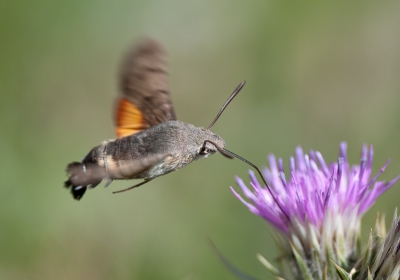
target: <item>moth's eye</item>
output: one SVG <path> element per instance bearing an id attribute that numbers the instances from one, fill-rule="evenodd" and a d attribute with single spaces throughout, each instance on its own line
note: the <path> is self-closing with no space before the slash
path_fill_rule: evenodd
<path id="1" fill-rule="evenodd" d="M 200 155 L 204 155 L 208 153 L 209 151 L 206 147 L 202 146 L 199 152 Z"/>

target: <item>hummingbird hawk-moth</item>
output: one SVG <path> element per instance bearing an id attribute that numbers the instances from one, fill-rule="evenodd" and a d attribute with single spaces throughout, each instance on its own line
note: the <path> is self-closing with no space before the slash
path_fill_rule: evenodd
<path id="1" fill-rule="evenodd" d="M 200 158 L 204 158 L 217 152 L 229 158 L 236 155 L 224 149 L 226 142 L 220 137 L 209 130 L 222 113 L 225 108 L 241 89 L 245 85 L 244 81 L 236 88 L 208 128 L 198 128 L 191 124 L 177 120 L 171 100 L 168 85 L 166 55 L 163 47 L 155 40 L 148 38 L 138 43 L 127 56 L 122 68 L 120 79 L 121 94 L 118 98 L 115 119 L 117 139 L 105 141 L 90 151 L 81 162 L 71 162 L 66 169 L 69 177 L 64 186 L 69 189 L 76 200 L 81 199 L 87 189 L 93 188 L 103 181 L 107 181 L 106 187 L 114 180 L 127 179 L 144 179 L 141 183 L 129 188 L 117 192 L 125 191 L 144 184 L 157 177 L 179 169 Z"/>

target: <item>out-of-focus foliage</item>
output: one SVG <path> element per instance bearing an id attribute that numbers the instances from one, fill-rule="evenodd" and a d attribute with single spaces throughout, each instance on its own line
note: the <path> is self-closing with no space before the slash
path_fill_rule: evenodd
<path id="1" fill-rule="evenodd" d="M 114 182 L 108 189 L 96 188 L 77 203 L 63 187 L 66 163 L 82 158 L 93 146 L 113 137 L 113 103 L 118 90 L 117 74 L 123 54 L 134 40 L 148 34 L 164 43 L 170 54 L 170 84 L 178 119 L 207 127 L 229 94 L 242 79 L 248 83 L 212 129 L 227 141 L 227 147 L 258 165 L 266 163 L 266 155 L 272 152 L 286 160 L 297 145 L 320 150 L 329 162 L 337 157 L 336 145 L 343 140 L 348 141 L 350 163 L 358 160 L 357 148 L 364 143 L 372 143 L 378 152 L 373 164 L 376 171 L 390 156 L 393 162 L 381 178 L 388 179 L 398 175 L 400 167 L 400 16 L 400 3 L 396 1 L 321 2 L 293 3 L 278 1 L 101 1 L 87 0 L 55 1 L 43 0 L 26 2 L 5 0 L 0 3 L 0 245 L 0 279 L 232 279 L 207 244 L 205 239 L 209 236 L 229 259 L 245 271 L 265 279 L 265 270 L 255 257 L 257 252 L 271 260 L 278 254 L 264 222 L 239 203 L 228 188 L 235 183 L 234 175 L 246 176 L 248 166 L 236 160 L 230 161 L 217 154 L 127 193 L 112 195 L 111 191 L 130 186 L 135 182 Z M 400 195 L 400 186 L 394 186 L 371 210 L 363 222 L 363 231 L 367 237 L 377 211 L 392 213 Z"/>

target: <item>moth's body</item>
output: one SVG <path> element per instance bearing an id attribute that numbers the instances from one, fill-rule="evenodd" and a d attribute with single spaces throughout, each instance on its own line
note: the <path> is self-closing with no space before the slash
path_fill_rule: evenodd
<path id="1" fill-rule="evenodd" d="M 225 143 L 223 139 L 209 130 L 210 129 L 199 128 L 191 124 L 175 120 L 171 120 L 153 126 L 140 132 L 134 134 L 111 140 L 106 141 L 91 150 L 81 162 L 73 162 L 67 166 L 67 171 L 70 175 L 69 180 L 65 182 L 65 186 L 71 187 L 71 191 L 75 199 L 79 200 L 88 189 L 94 188 L 104 180 L 106 180 L 108 186 L 113 180 L 132 179 L 145 179 L 142 183 L 137 185 L 141 185 L 159 176 L 164 175 L 181 168 L 200 158 L 205 158 L 218 151 L 215 146 L 204 141 L 212 141 L 220 147 L 225 147 Z"/>
<path id="2" fill-rule="evenodd" d="M 226 144 L 220 137 L 209 130 L 202 128 L 198 128 L 191 124 L 178 121 L 167 121 L 151 127 L 148 129 L 135 134 L 112 140 L 105 141 L 100 145 L 92 149 L 82 162 L 84 164 L 96 164 L 101 168 L 114 170 L 122 166 L 128 170 L 122 174 L 110 175 L 109 180 L 130 179 L 151 179 L 163 175 L 181 168 L 195 160 L 206 157 L 216 151 L 215 147 L 208 143 L 206 147 L 210 152 L 203 155 L 199 154 L 205 140 L 211 140 L 223 148 Z M 158 156 L 159 155 L 164 155 L 163 159 L 157 160 L 144 170 L 138 173 L 130 173 L 127 164 Z M 136 169 L 133 163 L 131 169 Z"/>

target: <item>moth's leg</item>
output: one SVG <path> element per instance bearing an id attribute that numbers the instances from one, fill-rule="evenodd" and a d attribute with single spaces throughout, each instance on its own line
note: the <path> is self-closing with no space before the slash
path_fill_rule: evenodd
<path id="1" fill-rule="evenodd" d="M 128 188 L 117 191 L 114 191 L 113 194 L 124 192 L 140 186 L 145 184 L 151 181 L 152 180 L 154 179 L 145 179 L 144 181 L 138 184 Z"/>

